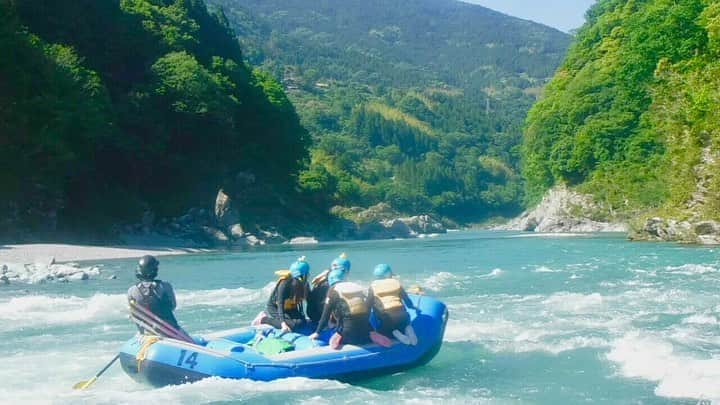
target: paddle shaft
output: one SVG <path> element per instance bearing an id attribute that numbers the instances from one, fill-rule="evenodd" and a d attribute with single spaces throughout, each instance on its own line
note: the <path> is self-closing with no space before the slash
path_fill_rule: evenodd
<path id="1" fill-rule="evenodd" d="M 194 343 L 193 339 L 185 332 L 181 328 L 177 328 L 171 325 L 148 309 L 140 305 L 135 302 L 131 301 L 130 304 L 130 308 L 135 310 L 141 317 L 151 321 L 154 323 L 162 326 L 166 329 L 173 331 L 173 335 L 176 335 L 178 340 L 183 340 L 192 343 Z"/>
<path id="2" fill-rule="evenodd" d="M 131 312 L 131 318 L 135 323 L 139 325 L 143 328 L 159 336 L 169 337 L 175 339 L 183 341 L 187 341 L 185 338 L 178 334 L 173 330 L 167 328 L 157 323 L 153 320 L 143 316 L 139 313 L 135 312 Z"/>
<path id="3" fill-rule="evenodd" d="M 97 373 L 95 377 L 97 378 L 101 376 L 114 362 L 118 360 L 120 354 L 119 353 L 115 355 L 115 356 L 104 368 Z"/>
<path id="4" fill-rule="evenodd" d="M 98 379 L 110 366 L 114 364 L 114 362 L 118 360 L 120 353 L 116 354 L 114 358 L 97 373 L 94 377 L 83 384 L 77 383 L 74 388 L 79 389 L 86 389 Z"/>

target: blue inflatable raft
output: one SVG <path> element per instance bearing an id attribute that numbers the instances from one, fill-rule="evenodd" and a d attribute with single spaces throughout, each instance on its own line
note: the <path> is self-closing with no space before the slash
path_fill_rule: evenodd
<path id="1" fill-rule="evenodd" d="M 120 352 L 120 360 L 124 371 L 136 381 L 156 386 L 180 384 L 214 376 L 224 378 L 266 381 L 290 377 L 324 378 L 348 381 L 372 376 L 397 372 L 425 364 L 435 356 L 441 347 L 448 314 L 445 304 L 427 296 L 409 295 L 420 311 L 409 310 L 412 324 L 418 338 L 418 344 L 414 346 L 403 344 L 393 339 L 390 348 L 371 343 L 363 345 L 343 345 L 338 351 L 327 346 L 327 340 L 332 332 L 324 333 L 319 341 L 313 341 L 303 334 L 291 333 L 281 334 L 278 330 L 250 327 L 225 331 L 202 337 L 195 337 L 195 344 L 173 339 L 137 335 L 124 344 Z M 265 356 L 255 343 L 259 333 L 271 336 L 275 335 L 291 343 L 292 350 Z"/>

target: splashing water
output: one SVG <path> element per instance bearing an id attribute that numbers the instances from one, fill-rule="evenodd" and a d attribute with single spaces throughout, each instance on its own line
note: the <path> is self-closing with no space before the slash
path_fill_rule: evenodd
<path id="1" fill-rule="evenodd" d="M 154 389 L 134 383 L 115 365 L 88 391 L 72 391 L 73 383 L 90 378 L 116 353 L 119 346 L 135 332 L 127 319 L 125 293 L 133 281 L 134 260 L 116 260 L 82 264 L 89 266 L 102 265 L 105 273 L 118 275 L 117 280 L 92 280 L 67 284 L 11 285 L 0 288 L 0 349 L 4 362 L 0 372 L 0 403 L 98 403 L 102 404 L 158 402 L 197 404 L 222 402 L 297 403 L 435 403 L 548 404 L 589 402 L 661 404 L 672 403 L 720 403 L 720 276 L 720 255 L 717 249 L 657 243 L 630 243 L 619 237 L 558 238 L 553 235 L 528 237 L 498 232 L 457 232 L 434 239 L 318 244 L 303 250 L 291 247 L 161 258 L 160 277 L 174 284 L 178 300 L 177 317 L 186 329 L 194 333 L 205 333 L 247 325 L 263 307 L 275 283 L 274 273 L 304 254 L 316 274 L 345 250 L 353 265 L 351 277 L 367 286 L 375 264 L 389 262 L 405 286 L 418 285 L 448 303 L 450 314 L 443 347 L 437 357 L 426 366 L 353 384 L 296 378 L 265 383 L 212 378 L 192 384 Z"/>

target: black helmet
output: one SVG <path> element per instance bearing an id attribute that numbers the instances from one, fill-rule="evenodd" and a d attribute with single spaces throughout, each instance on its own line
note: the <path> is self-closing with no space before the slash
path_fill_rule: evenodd
<path id="1" fill-rule="evenodd" d="M 159 261 L 155 257 L 150 255 L 146 255 L 139 260 L 138 265 L 136 271 L 136 278 L 143 280 L 152 280 L 157 277 Z"/>

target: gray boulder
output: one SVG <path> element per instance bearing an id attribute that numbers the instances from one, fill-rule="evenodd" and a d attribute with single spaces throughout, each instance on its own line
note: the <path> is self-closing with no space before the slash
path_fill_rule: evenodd
<path id="1" fill-rule="evenodd" d="M 720 234 L 720 223 L 713 221 L 701 221 L 694 224 L 694 232 L 698 235 L 715 235 Z"/>
<path id="2" fill-rule="evenodd" d="M 229 228 L 229 234 L 231 238 L 231 239 L 236 240 L 242 238 L 247 234 L 241 224 L 237 223 L 232 225 Z"/>
<path id="3" fill-rule="evenodd" d="M 260 246 L 265 245 L 265 241 L 264 241 L 260 239 L 256 236 L 251 234 L 247 234 L 247 235 L 234 241 L 233 244 L 235 246 Z"/>
<path id="4" fill-rule="evenodd" d="M 220 230 L 216 228 L 208 226 L 203 226 L 201 228 L 206 236 L 214 243 L 220 245 L 229 243 L 229 238 Z"/>
<path id="5" fill-rule="evenodd" d="M 389 229 L 380 222 L 367 222 L 359 225 L 357 234 L 359 239 L 391 239 L 393 236 Z"/>
<path id="6" fill-rule="evenodd" d="M 399 220 L 403 222 L 414 232 L 420 234 L 427 234 L 446 233 L 447 230 L 443 224 L 429 215 L 419 215 L 405 218 L 399 218 Z"/>
<path id="7" fill-rule="evenodd" d="M 694 224 L 694 232 L 696 233 L 698 242 L 705 245 L 720 245 L 720 223 L 716 221 L 701 221 Z"/>
<path id="8" fill-rule="evenodd" d="M 286 242 L 288 240 L 284 236 L 276 232 L 267 231 L 263 230 L 259 230 L 259 237 L 267 244 L 281 244 Z"/>
<path id="9" fill-rule="evenodd" d="M 409 226 L 401 219 L 395 219 L 391 220 L 382 221 L 382 224 L 393 238 L 408 238 L 416 235 L 416 232 L 413 232 Z"/>

